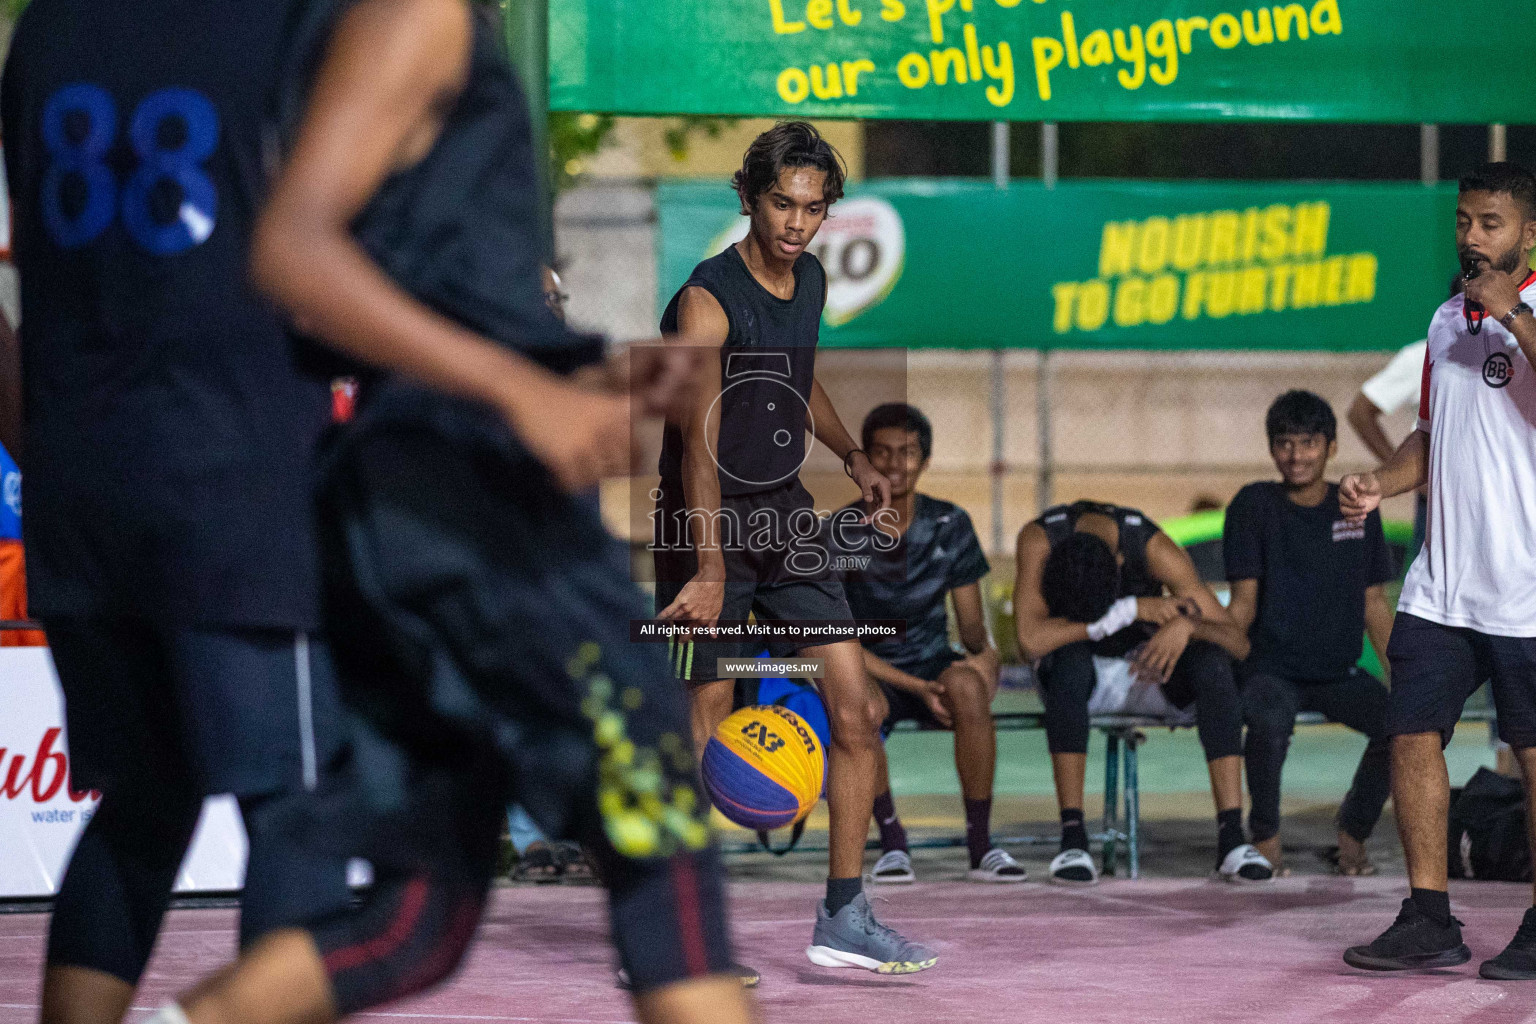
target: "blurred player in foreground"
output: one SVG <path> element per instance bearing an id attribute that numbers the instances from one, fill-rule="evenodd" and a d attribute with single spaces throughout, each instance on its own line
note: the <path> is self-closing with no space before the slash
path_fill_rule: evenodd
<path id="1" fill-rule="evenodd" d="M 341 732 L 330 657 L 320 626 L 320 577 L 312 518 L 312 455 L 331 414 L 331 380 L 320 351 L 290 339 L 274 310 L 248 284 L 248 250 L 262 190 L 262 130 L 286 25 L 300 4 L 189 5 L 171 0 L 37 0 L 16 24 L 0 92 L 23 310 L 20 368 L 26 408 L 24 442 L 12 449 L 27 471 L 26 533 L 31 611 L 45 623 L 64 697 L 72 786 L 104 794 L 71 855 L 50 919 L 40 1018 L 48 1024 L 115 1024 L 130 1008 L 206 795 L 231 792 L 238 798 L 249 842 L 240 925 L 240 944 L 351 903 L 342 855 L 302 850 L 273 825 L 275 809 L 312 786 L 339 753 Z M 17 370 L 13 359 L 0 393 L 13 396 Z"/>
<path id="2" fill-rule="evenodd" d="M 323 1022 L 417 991 L 446 977 L 464 956 L 486 898 L 504 805 L 520 802 L 551 836 L 581 838 L 595 850 L 611 894 L 612 931 L 643 1022 L 748 1021 L 749 1004 L 729 965 L 721 866 L 704 824 L 683 704 L 658 649 L 626 642 L 642 602 L 587 490 L 602 478 L 630 470 L 632 397 L 641 415 L 671 407 L 696 362 L 684 349 L 647 348 L 607 365 L 607 387 L 578 386 L 567 375 L 602 359 L 601 340 L 572 333 L 549 312 L 540 292 L 532 145 L 525 100 L 500 50 L 493 10 L 457 0 L 365 0 L 312 6 L 296 29 L 278 108 L 278 132 L 289 148 L 252 250 L 255 279 L 304 329 L 364 364 L 357 416 L 329 445 L 319 494 L 330 616 L 355 741 L 350 762 L 286 820 L 306 844 L 368 858 L 377 878 L 364 906 L 268 936 L 235 965 L 160 1011 L 160 1021 Z"/>

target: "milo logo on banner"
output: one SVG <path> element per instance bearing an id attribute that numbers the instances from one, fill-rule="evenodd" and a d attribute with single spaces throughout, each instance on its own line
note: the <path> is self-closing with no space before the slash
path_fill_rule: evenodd
<path id="1" fill-rule="evenodd" d="M 1175 319 L 1194 321 L 1368 303 L 1376 297 L 1378 258 L 1373 252 L 1327 253 L 1331 208 L 1329 202 L 1317 201 L 1202 212 L 1103 223 L 1100 239 L 1097 278 L 1084 281 L 1054 282 L 1052 330 L 1058 335 L 1096 331 L 1109 326 L 1124 328 L 1166 324 Z"/>
<path id="2" fill-rule="evenodd" d="M 807 251 L 819 258 L 828 277 L 828 293 L 824 316 L 827 325 L 835 327 L 848 322 L 886 299 L 900 278 L 905 260 L 906 240 L 902 218 L 892 205 L 884 199 L 866 196 L 836 202 Z M 739 216 L 729 229 L 714 238 L 706 254 L 714 255 L 747 236 L 749 219 Z"/>

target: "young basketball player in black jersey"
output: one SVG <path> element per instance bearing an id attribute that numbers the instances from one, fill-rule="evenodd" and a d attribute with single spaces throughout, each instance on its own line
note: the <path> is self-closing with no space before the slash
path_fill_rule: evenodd
<path id="1" fill-rule="evenodd" d="M 314 3 L 297 29 L 277 108 L 286 157 L 252 249 L 256 280 L 310 332 L 375 369 L 362 380 L 356 418 L 328 444 L 319 494 L 329 613 L 354 743 L 351 760 L 287 820 L 308 843 L 368 858 L 376 880 L 364 906 L 267 937 L 237 965 L 159 1012 L 161 1021 L 317 1024 L 423 988 L 452 972 L 468 946 L 486 898 L 505 803 L 519 801 L 553 838 L 577 838 L 594 851 L 610 889 L 613 936 L 644 1022 L 747 1022 L 750 1006 L 729 965 L 721 869 L 706 829 L 686 737 L 686 711 L 659 649 L 626 641 L 640 598 L 587 490 L 603 476 L 627 470 L 631 433 L 626 384 L 640 412 L 665 409 L 696 363 L 687 349 L 637 351 L 624 366 L 601 363 L 601 340 L 568 331 L 541 297 L 530 127 L 525 101 L 501 50 L 493 9 L 454 0 Z M 574 382 L 572 372 L 596 365 L 594 387 Z"/>
<path id="2" fill-rule="evenodd" d="M 733 182 L 750 227 L 746 238 L 700 264 L 666 309 L 661 329 L 683 332 L 693 344 L 706 344 L 705 377 L 695 406 L 679 426 L 668 426 L 662 454 L 655 543 L 658 617 L 704 627 L 757 615 L 759 620 L 847 621 L 852 618 L 842 590 L 823 557 L 797 557 L 819 532 L 812 499 L 799 480 L 807 430 L 840 457 L 871 511 L 890 505 L 890 486 L 849 434 L 814 375 L 815 350 L 827 286 L 823 267 L 806 249 L 842 191 L 844 173 L 838 153 L 806 122 L 784 122 L 753 141 Z M 826 661 L 820 685 L 833 732 L 829 769 L 830 873 L 808 954 L 817 965 L 907 973 L 933 966 L 936 955 L 877 922 L 862 891 L 863 848 L 876 787 L 882 699 L 864 674 L 860 644 L 852 640 L 825 645 L 770 644 L 776 654 L 798 653 Z M 738 644 L 701 637 L 683 647 L 676 667 L 689 686 L 695 747 L 701 749 L 732 709 L 733 680 L 719 676 L 716 660 L 738 656 Z"/>
<path id="3" fill-rule="evenodd" d="M 1246 839 L 1242 827 L 1242 718 L 1232 659 L 1247 657 L 1248 637 L 1201 579 L 1188 555 L 1140 511 L 1089 501 L 1051 508 L 1021 530 L 1018 539 L 1014 606 L 1020 652 L 1035 662 L 1062 824 L 1061 851 L 1050 866 L 1052 882 L 1090 886 L 1099 877 L 1089 854 L 1082 807 L 1090 712 L 1144 714 L 1164 718 L 1194 703 L 1197 728 L 1207 763 L 1218 820 L 1217 873 L 1235 884 L 1271 880 L 1274 868 Z"/>
<path id="4" fill-rule="evenodd" d="M 25 395 L 26 535 L 32 611 L 44 622 L 65 698 L 72 786 L 104 794 L 72 854 L 50 925 L 40 1017 L 51 1024 L 112 1024 L 125 1014 L 150 952 L 205 795 L 228 792 L 238 796 L 249 841 L 240 931 L 241 943 L 350 903 L 343 856 L 299 851 L 271 826 L 274 806 L 313 785 L 341 746 L 330 654 L 320 634 L 319 581 L 311 508 L 313 447 L 331 418 L 331 377 L 317 351 L 290 340 L 273 309 L 247 285 L 248 246 L 262 184 L 262 127 L 286 25 L 299 3 L 189 4 L 173 0 L 35 0 L 22 15 L 10 45 L 3 83 L 3 131 L 25 322 L 20 357 Z M 15 364 L 6 368 L 5 392 L 15 386 Z"/>

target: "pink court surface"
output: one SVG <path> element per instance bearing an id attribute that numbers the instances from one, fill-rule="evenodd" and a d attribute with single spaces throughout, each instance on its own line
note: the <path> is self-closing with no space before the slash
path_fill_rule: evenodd
<path id="1" fill-rule="evenodd" d="M 1298 876 L 1261 889 L 1240 889 L 1202 880 L 1110 880 L 1087 892 L 1031 883 L 1006 889 L 961 883 L 923 884 L 892 893 L 878 910 L 889 922 L 938 945 L 939 966 L 915 977 L 881 977 L 861 971 L 816 969 L 804 959 L 811 909 L 821 887 L 802 883 L 735 883 L 731 893 L 740 957 L 761 969 L 760 1001 L 766 1021 L 867 1021 L 894 1024 L 1000 1021 L 1081 1022 L 1265 1022 L 1489 1024 L 1536 1020 L 1536 984 L 1478 980 L 1475 966 L 1509 940 L 1529 899 L 1529 886 L 1491 883 L 1453 884 L 1453 904 L 1475 958 L 1455 970 L 1405 975 L 1373 975 L 1352 971 L 1339 960 L 1344 945 L 1368 939 L 1393 919 L 1405 885 L 1400 877 L 1358 880 Z M 602 892 L 594 888 L 517 888 L 498 889 L 473 951 L 458 976 L 436 992 L 356 1018 L 376 1024 L 479 1021 L 614 1024 L 634 1020 L 627 998 L 613 985 Z M 233 910 L 181 910 L 171 913 L 130 1024 L 193 979 L 224 962 L 233 952 Z M 0 1024 L 30 1024 L 36 1019 L 37 979 L 47 922 L 46 915 L 0 915 Z"/>

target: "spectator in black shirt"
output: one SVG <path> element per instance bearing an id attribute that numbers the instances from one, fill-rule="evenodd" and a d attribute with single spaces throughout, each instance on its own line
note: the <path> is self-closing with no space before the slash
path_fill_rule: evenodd
<path id="1" fill-rule="evenodd" d="M 892 482 L 891 506 L 867 525 L 860 522 L 867 510 L 861 501 L 848 506 L 832 518 L 833 544 L 843 560 L 846 596 L 856 619 L 905 619 L 904 639 L 865 641 L 864 668 L 888 702 L 885 730 L 903 719 L 954 730 L 956 764 L 965 806 L 971 879 L 992 882 L 1023 882 L 1028 874 L 1004 849 L 991 847 L 990 818 L 997 741 L 989 707 L 998 685 L 999 660 L 987 628 L 979 584 L 990 569 L 967 512 L 953 504 L 918 493 L 916 487 L 932 453 L 932 427 L 926 416 L 912 406 L 892 402 L 875 408 L 863 422 L 861 443 L 875 468 Z M 876 883 L 914 882 L 904 830 L 895 812 L 883 746 L 874 812 L 881 833 L 882 855 L 871 876 Z M 948 637 L 945 595 L 952 595 L 963 652 L 955 650 Z"/>
<path id="2" fill-rule="evenodd" d="M 1351 526 L 1340 513 L 1338 487 L 1325 479 L 1327 464 L 1337 451 L 1335 417 L 1327 402 L 1315 394 L 1295 389 L 1279 397 L 1268 410 L 1266 425 L 1271 455 L 1283 479 L 1247 484 L 1227 509 L 1224 533 L 1225 565 L 1232 592 L 1229 611 L 1249 632 L 1251 651 L 1239 674 L 1247 733 L 1244 751 L 1252 805 L 1248 822 L 1254 843 L 1271 862 L 1279 866 L 1281 773 L 1298 711 L 1314 711 L 1366 735 L 1370 740 L 1339 813 L 1337 868 L 1346 876 L 1375 873 L 1363 847 L 1381 814 L 1389 789 L 1389 751 L 1383 726 L 1389 692 L 1380 681 L 1356 666 L 1366 631 L 1383 665 L 1392 620 L 1383 585 L 1396 576 L 1378 513 L 1373 511 L 1360 526 Z"/>

